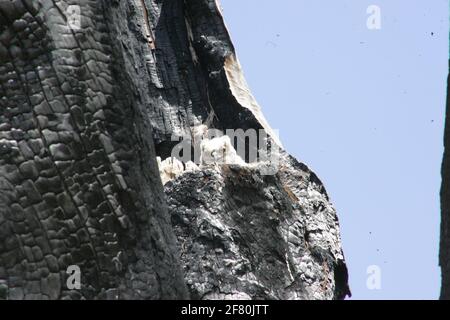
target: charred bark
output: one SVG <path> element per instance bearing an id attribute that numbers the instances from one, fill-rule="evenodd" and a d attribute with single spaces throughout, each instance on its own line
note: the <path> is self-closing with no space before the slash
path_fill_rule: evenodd
<path id="1" fill-rule="evenodd" d="M 450 76 L 449 74 L 447 90 L 447 98 L 446 121 L 444 137 L 444 148 L 445 146 L 442 168 L 441 209 L 442 216 L 441 223 L 440 257 L 439 258 L 442 274 L 441 299 L 446 300 L 450 300 L 450 90 L 449 92 L 450 84 Z"/>
<path id="2" fill-rule="evenodd" d="M 350 293 L 347 282 L 348 275 L 342 251 L 337 218 L 324 187 L 315 174 L 281 149 L 279 171 L 269 179 L 261 174 L 260 164 L 233 168 L 241 174 L 232 174 L 228 166 L 214 166 L 212 177 L 218 188 L 207 188 L 190 172 L 182 173 L 163 190 L 156 157 L 167 159 L 180 138 L 192 135 L 195 128 L 203 124 L 216 129 L 260 129 L 267 133 L 271 144 L 281 146 L 246 85 L 235 51 L 215 0 L 101 0 L 0 0 L 0 299 L 151 299 L 216 298 L 341 299 Z M 217 218 L 225 230 L 238 229 L 242 236 L 222 237 L 220 241 L 199 235 L 197 219 L 204 220 L 207 231 Z M 218 265 L 208 268 L 208 277 L 202 278 L 199 274 L 204 266 L 196 265 L 202 257 L 209 259 L 216 250 L 223 249 L 230 259 L 248 261 L 236 275 L 236 263 L 227 264 L 223 257 L 215 261 Z M 80 266 L 82 274 L 81 290 L 68 289 L 66 269 L 72 265 Z M 200 209 L 198 202 L 181 201 L 176 195 L 190 196 L 189 186 L 201 189 L 206 201 Z M 207 200 L 218 200 L 217 216 L 206 214 L 212 205 Z M 254 244 L 250 232 L 269 232 L 259 234 L 258 244 Z M 196 175 L 208 174 L 210 168 L 199 167 Z M 243 210 L 249 213 L 243 220 L 235 213 Z M 251 198 L 239 199 L 241 192 L 247 193 Z M 239 277 L 246 277 L 247 283 L 241 286 Z M 251 207 L 257 197 L 258 206 Z"/>

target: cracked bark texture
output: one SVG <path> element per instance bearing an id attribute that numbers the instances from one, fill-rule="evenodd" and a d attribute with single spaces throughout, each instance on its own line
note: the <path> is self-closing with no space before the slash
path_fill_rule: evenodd
<path id="1" fill-rule="evenodd" d="M 163 189 L 155 157 L 168 158 L 178 138 L 191 134 L 193 127 L 205 122 L 217 129 L 263 129 L 271 136 L 272 142 L 280 145 L 248 89 L 216 0 L 0 0 L 0 299 L 161 299 L 210 298 L 341 299 L 348 295 L 347 272 L 341 246 L 337 217 L 320 180 L 304 165 L 282 150 L 281 170 L 274 176 L 263 176 L 258 165 L 251 168 L 227 166 L 184 174 Z M 82 272 L 82 290 L 68 290 L 66 268 L 71 265 L 79 265 Z M 71 5 L 80 6 L 81 28 L 73 28 L 68 22 L 67 8 Z"/>
<path id="2" fill-rule="evenodd" d="M 443 163 L 442 168 L 441 206 L 441 212 L 442 216 L 441 221 L 440 255 L 439 260 L 442 273 L 442 277 L 441 294 L 440 298 L 444 300 L 450 300 L 450 90 L 450 75 L 449 75 L 447 87 L 447 99 L 446 122 L 444 137 L 444 146 L 445 146 Z"/>
<path id="3" fill-rule="evenodd" d="M 266 175 L 262 173 L 263 165 L 249 166 L 225 165 L 215 168 L 205 168 L 200 171 L 187 172 L 166 185 L 169 208 L 178 241 L 187 284 L 194 299 L 293 299 L 343 299 L 349 292 L 347 284 L 347 273 L 340 245 L 335 213 L 325 194 L 318 192 L 321 187 L 314 175 L 305 168 L 301 171 L 297 168 L 283 166 L 277 175 Z"/>

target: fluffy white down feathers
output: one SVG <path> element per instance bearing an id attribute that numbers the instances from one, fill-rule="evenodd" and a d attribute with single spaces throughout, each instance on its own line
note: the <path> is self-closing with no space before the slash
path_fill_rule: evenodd
<path id="1" fill-rule="evenodd" d="M 200 162 L 202 166 L 211 165 L 228 164 L 232 164 L 245 165 L 245 161 L 240 158 L 233 146 L 229 137 L 228 136 L 224 136 L 216 138 L 210 140 L 205 138 L 200 144 L 201 152 Z"/>
<path id="2" fill-rule="evenodd" d="M 209 166 L 216 166 L 224 164 L 229 164 L 246 165 L 245 161 L 239 156 L 233 146 L 229 137 L 227 136 L 223 136 L 211 139 L 203 138 L 199 146 L 201 151 L 200 154 L 200 167 Z M 163 162 L 160 157 L 157 157 L 158 167 L 159 165 L 159 171 L 163 185 L 179 176 L 185 172 L 190 171 L 201 170 L 195 163 L 191 161 L 184 163 L 176 158 L 172 157 L 165 159 Z M 204 130 L 198 130 L 201 132 L 196 132 L 196 135 L 203 136 Z"/>

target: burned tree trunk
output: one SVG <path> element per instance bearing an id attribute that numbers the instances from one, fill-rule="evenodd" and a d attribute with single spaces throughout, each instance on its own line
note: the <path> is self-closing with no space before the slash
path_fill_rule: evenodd
<path id="1" fill-rule="evenodd" d="M 307 167 L 286 153 L 262 114 L 247 86 L 216 0 L 101 0 L 0 0 L 0 298 L 13 299 L 180 299 L 189 298 L 216 299 L 341 299 L 350 294 L 347 283 L 347 272 L 341 246 L 337 217 L 322 183 Z M 275 172 L 270 161 L 253 161 L 244 155 L 239 163 L 206 162 L 204 154 L 182 162 L 170 158 L 181 140 L 196 136 L 200 129 L 255 131 L 259 142 L 243 149 L 259 151 L 264 141 L 278 151 Z M 81 272 L 80 289 L 67 284 L 69 266 L 78 266 Z M 210 140 L 214 149 L 219 140 Z"/>
<path id="2" fill-rule="evenodd" d="M 450 90 L 450 76 L 449 74 L 448 82 L 447 99 L 446 122 L 444 137 L 444 144 L 445 148 L 442 169 L 441 207 L 442 216 L 441 223 L 440 257 L 439 258 L 442 274 L 441 300 L 450 300 Z"/>

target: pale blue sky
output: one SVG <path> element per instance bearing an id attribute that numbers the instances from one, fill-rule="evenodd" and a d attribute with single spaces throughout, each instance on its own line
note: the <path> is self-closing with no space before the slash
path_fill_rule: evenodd
<path id="1" fill-rule="evenodd" d="M 440 166 L 443 149 L 442 145 L 448 56 L 448 0 L 221 0 L 225 17 L 250 86 L 272 127 L 279 129 L 284 146 L 293 154 L 308 165 L 321 177 L 338 211 L 344 248 L 350 274 L 350 284 L 355 299 L 436 299 L 439 295 L 440 271 L 438 267 Z M 366 286 L 366 268 L 371 265 L 380 265 L 382 273 L 382 290 L 369 291 Z M 372 4 L 380 6 L 382 21 L 381 30 L 367 30 L 367 7 Z"/>

